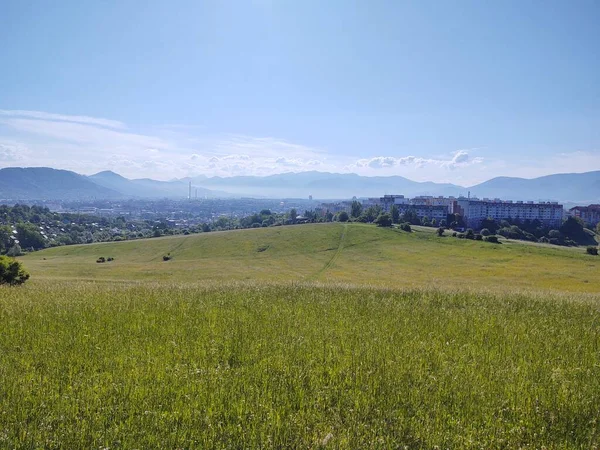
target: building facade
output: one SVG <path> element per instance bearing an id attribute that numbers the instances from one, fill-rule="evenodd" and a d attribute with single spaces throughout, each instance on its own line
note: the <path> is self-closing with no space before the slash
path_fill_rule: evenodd
<path id="1" fill-rule="evenodd" d="M 593 228 L 597 226 L 600 221 L 600 204 L 594 204 L 587 206 L 577 206 L 569 210 L 569 214 L 572 216 L 577 217 L 582 219 L 586 226 Z"/>
<path id="2" fill-rule="evenodd" d="M 502 201 L 498 199 L 491 200 L 489 199 L 478 200 L 480 199 L 459 198 L 450 206 L 450 213 L 461 215 L 467 227 L 476 229 L 479 228 L 483 219 L 490 218 L 498 222 L 502 220 L 513 220 L 518 219 L 522 221 L 529 220 L 539 220 L 544 226 L 557 228 L 562 224 L 564 212 L 562 205 L 557 202 L 545 202 L 535 203 L 532 201 L 525 202 L 519 201 Z"/>

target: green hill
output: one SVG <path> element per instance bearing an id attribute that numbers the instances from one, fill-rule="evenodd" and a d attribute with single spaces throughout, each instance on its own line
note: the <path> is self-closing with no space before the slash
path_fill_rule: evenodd
<path id="1" fill-rule="evenodd" d="M 430 229 L 420 228 L 411 233 L 369 225 L 336 223 L 257 229 L 89 245 L 54 248 L 22 257 L 33 278 L 21 288 L 0 287 L 0 448 L 597 448 L 600 441 L 598 423 L 600 398 L 600 345 L 598 295 L 600 257 L 587 255 L 581 250 L 504 241 L 501 245 L 438 236 Z M 100 256 L 116 258 L 112 262 L 95 263 Z"/>
<path id="2" fill-rule="evenodd" d="M 55 279 L 102 280 L 213 281 L 247 280 L 260 281 L 303 281 L 340 282 L 358 285 L 375 285 L 389 287 L 429 287 L 445 289 L 534 289 L 600 293 L 600 258 L 587 255 L 580 249 L 569 249 L 509 242 L 500 245 L 438 236 L 422 228 L 409 234 L 398 230 L 377 228 L 371 225 L 334 223 L 255 229 L 76 246 L 58 247 L 27 255 L 21 259 L 32 275 L 32 280 Z M 116 258 L 112 262 L 101 264 L 95 262 L 100 256 Z M 173 259 L 165 262 L 162 257 L 168 253 Z"/>

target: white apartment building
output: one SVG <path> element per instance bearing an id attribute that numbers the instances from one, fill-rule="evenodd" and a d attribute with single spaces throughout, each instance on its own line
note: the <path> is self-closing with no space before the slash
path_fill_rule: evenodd
<path id="1" fill-rule="evenodd" d="M 479 228 L 482 220 L 486 218 L 490 218 L 498 221 L 510 219 L 518 219 L 522 221 L 529 220 L 538 220 L 546 226 L 559 228 L 563 220 L 563 206 L 555 202 L 545 202 L 535 203 L 532 201 L 525 202 L 521 201 L 502 201 L 498 199 L 491 200 L 487 199 L 459 198 L 450 206 L 450 212 L 460 214 L 463 218 L 467 226 L 471 228 Z"/>
<path id="2" fill-rule="evenodd" d="M 430 219 L 435 219 L 439 221 L 446 218 L 449 210 L 448 206 L 451 202 L 446 199 L 446 202 L 442 201 L 443 197 L 417 197 L 410 199 L 402 195 L 386 195 L 378 199 L 378 203 L 384 210 L 389 212 L 392 205 L 396 205 L 401 215 L 409 210 L 413 210 L 419 219 L 426 217 Z"/>

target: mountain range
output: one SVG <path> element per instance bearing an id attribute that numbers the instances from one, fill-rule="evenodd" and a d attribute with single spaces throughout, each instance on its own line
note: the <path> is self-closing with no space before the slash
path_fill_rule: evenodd
<path id="1" fill-rule="evenodd" d="M 553 200 L 565 203 L 600 203 L 600 171 L 566 174 L 557 174 L 531 179 L 504 177 L 498 177 L 477 185 L 466 187 L 446 183 L 416 182 L 400 176 L 378 177 L 367 177 L 354 174 L 342 174 L 318 172 L 287 173 L 262 177 L 253 176 L 215 177 L 202 176 L 168 181 L 160 181 L 148 179 L 128 179 L 110 171 L 106 171 L 87 176 L 64 170 L 39 167 L 35 168 L 0 168 L 0 199 L 13 201 L 24 200 L 65 200 L 143 198 L 188 198 L 189 182 L 192 186 L 192 197 L 208 198 L 246 197 L 305 198 L 311 195 L 316 199 L 345 199 L 353 197 L 377 197 L 386 194 L 403 194 L 410 197 L 421 195 L 435 195 L 454 196 L 465 195 L 516 200 Z"/>

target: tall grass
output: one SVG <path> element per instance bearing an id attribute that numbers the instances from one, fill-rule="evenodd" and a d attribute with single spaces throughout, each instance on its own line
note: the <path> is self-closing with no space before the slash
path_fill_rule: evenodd
<path id="1" fill-rule="evenodd" d="M 478 448 L 557 447 L 588 448 L 598 445 L 600 408 L 600 312 L 593 298 L 549 298 L 514 294 L 499 296 L 474 293 L 447 293 L 423 290 L 401 291 L 333 286 L 249 284 L 213 287 L 140 284 L 122 285 L 64 282 L 52 286 L 39 284 L 17 289 L 0 289 L 0 448 L 285 448 L 394 448 L 403 447 Z"/>

